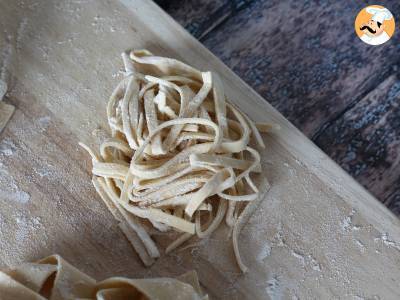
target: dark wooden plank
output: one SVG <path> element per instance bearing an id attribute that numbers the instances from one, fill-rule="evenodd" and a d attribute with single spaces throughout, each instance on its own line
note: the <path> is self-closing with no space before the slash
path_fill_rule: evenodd
<path id="1" fill-rule="evenodd" d="M 317 138 L 316 143 L 329 155 L 379 199 L 395 212 L 400 213 L 400 80 L 395 74 L 385 80 L 381 84 L 330 126 Z"/>
<path id="2" fill-rule="evenodd" d="M 155 1 L 178 22 L 197 38 L 201 40 L 214 29 L 239 11 L 256 0 L 174 0 L 157 0 Z"/>
<path id="3" fill-rule="evenodd" d="M 178 22 L 197 38 L 201 37 L 204 33 L 209 31 L 209 29 L 213 28 L 220 22 L 230 16 L 231 12 L 230 0 L 184 0 L 186 1 L 178 0 L 158 0 L 157 3 Z"/>
<path id="4" fill-rule="evenodd" d="M 389 77 L 397 68 L 399 61 L 396 55 L 399 50 L 399 33 L 389 43 L 379 47 L 370 47 L 360 42 L 354 33 L 353 24 L 356 14 L 366 3 L 345 1 L 248 1 L 246 9 L 238 13 L 230 13 L 227 2 L 216 1 L 212 6 L 222 5 L 214 11 L 209 9 L 211 1 L 202 0 L 196 5 L 191 1 L 183 1 L 170 5 L 167 10 L 173 17 L 196 36 L 201 37 L 208 48 L 219 56 L 245 80 L 251 85 L 306 134 L 311 137 L 337 162 L 397 214 L 400 214 L 400 182 L 396 152 L 398 149 L 396 137 L 400 129 L 396 127 L 396 122 L 388 125 L 388 119 L 397 116 L 398 111 L 392 107 L 393 94 L 397 84 L 395 77 Z M 392 0 L 381 3 L 390 9 L 395 16 L 400 16 L 400 3 Z M 202 8 L 213 15 L 224 10 L 224 20 L 214 21 Z M 376 97 L 383 98 L 384 105 L 370 100 Z M 175 1 L 164 1 L 170 4 Z"/>
<path id="5" fill-rule="evenodd" d="M 398 216 L 400 216 L 400 190 L 397 190 L 385 200 L 384 204 L 387 205 L 390 210 Z"/>
<path id="6" fill-rule="evenodd" d="M 204 44 L 307 135 L 311 137 L 328 121 L 335 118 L 350 106 L 359 101 L 366 92 L 371 90 L 389 74 L 400 49 L 400 37 L 398 33 L 390 42 L 378 47 L 372 47 L 361 42 L 355 34 L 353 24 L 358 11 L 367 4 L 360 1 L 273 1 L 256 1 L 222 24 L 204 39 Z M 400 15 L 400 5 L 398 1 L 391 0 L 384 3 L 395 15 Z"/>

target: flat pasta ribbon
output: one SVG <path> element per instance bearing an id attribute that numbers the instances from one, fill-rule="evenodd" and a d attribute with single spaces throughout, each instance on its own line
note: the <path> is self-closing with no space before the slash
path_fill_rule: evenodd
<path id="1" fill-rule="evenodd" d="M 242 261 L 238 248 L 238 237 L 241 229 L 256 205 L 262 200 L 263 194 L 251 176 L 262 176 L 259 152 L 250 143 L 253 138 L 260 148 L 265 146 L 259 131 L 264 132 L 274 128 L 271 124 L 256 124 L 226 98 L 222 81 L 215 72 L 202 72 L 178 60 L 156 56 L 145 49 L 122 54 L 126 75 L 113 92 L 107 106 L 108 123 L 111 129 L 111 136 L 102 143 L 98 152 L 81 143 L 91 156 L 93 163 L 93 183 L 98 193 L 120 224 L 121 229 L 135 248 L 145 265 L 151 265 L 160 254 L 157 246 L 149 234 L 149 225 L 162 232 L 173 230 L 183 233 L 167 247 L 166 252 L 170 252 L 194 236 L 204 238 L 212 234 L 225 218 L 227 226 L 231 227 L 234 252 L 240 269 L 245 272 L 247 268 Z M 267 181 L 261 181 L 264 186 L 268 186 Z"/>
<path id="2" fill-rule="evenodd" d="M 5 300 L 68 300 L 72 299 L 91 300 L 165 300 L 173 299 L 194 300 L 207 300 L 208 296 L 202 293 L 196 272 L 192 271 L 175 278 L 130 279 L 122 277 L 114 277 L 98 282 L 71 265 L 58 255 L 53 255 L 34 263 L 25 263 L 15 268 L 7 270 L 0 271 L 0 299 Z"/>

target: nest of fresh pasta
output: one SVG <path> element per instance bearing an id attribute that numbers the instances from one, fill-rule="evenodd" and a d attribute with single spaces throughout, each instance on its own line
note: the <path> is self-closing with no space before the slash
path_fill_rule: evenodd
<path id="1" fill-rule="evenodd" d="M 230 227 L 234 251 L 238 264 L 242 271 L 248 270 L 239 256 L 238 237 L 241 229 L 262 199 L 268 185 L 265 179 L 260 181 L 261 169 L 258 147 L 265 148 L 260 132 L 271 128 L 266 124 L 256 124 L 225 97 L 222 81 L 215 72 L 202 72 L 175 59 L 155 56 L 146 49 L 122 54 L 125 70 L 124 77 L 112 93 L 107 106 L 107 114 L 111 135 L 101 143 L 98 151 L 81 144 L 90 153 L 93 163 L 93 183 L 98 193 L 118 221 L 121 229 L 129 240 L 145 265 L 151 265 L 160 254 L 158 247 L 149 234 L 151 227 L 161 232 L 176 231 L 181 235 L 166 248 L 167 253 L 177 248 L 193 237 L 204 238 L 209 236 L 224 222 Z"/>

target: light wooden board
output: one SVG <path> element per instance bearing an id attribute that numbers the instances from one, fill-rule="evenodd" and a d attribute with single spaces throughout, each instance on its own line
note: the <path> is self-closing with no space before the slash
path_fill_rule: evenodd
<path id="1" fill-rule="evenodd" d="M 24 2 L 0 0 L 0 27 L 1 71 L 7 73 L 10 90 L 7 101 L 16 106 L 16 112 L 0 136 L 0 267 L 37 259 L 51 253 L 59 253 L 69 261 L 97 279 L 118 275 L 135 277 L 152 276 L 173 276 L 193 268 L 198 271 L 202 284 L 213 299 L 318 298 L 369 298 L 394 299 L 400 296 L 400 221 L 343 171 L 259 96 L 153 3 L 139 0 L 42 1 Z M 267 148 L 262 154 L 265 172 L 272 186 L 261 207 L 245 228 L 241 237 L 241 252 L 251 271 L 246 276 L 240 275 L 233 259 L 231 243 L 224 235 L 224 227 L 211 238 L 185 250 L 164 256 L 149 270 L 143 267 L 90 183 L 90 161 L 87 154 L 77 146 L 78 141 L 89 142 L 97 138 L 91 133 L 98 128 L 107 129 L 105 105 L 113 88 L 120 78 L 118 71 L 121 67 L 120 52 L 129 48 L 148 48 L 154 53 L 178 58 L 204 70 L 214 70 L 221 74 L 229 97 L 255 120 L 278 122 L 282 128 L 279 133 L 265 136 Z M 154 235 L 160 244 L 166 245 L 169 237 Z"/>
<path id="2" fill-rule="evenodd" d="M 0 134 L 4 128 L 11 117 L 15 109 L 12 105 L 0 101 Z"/>

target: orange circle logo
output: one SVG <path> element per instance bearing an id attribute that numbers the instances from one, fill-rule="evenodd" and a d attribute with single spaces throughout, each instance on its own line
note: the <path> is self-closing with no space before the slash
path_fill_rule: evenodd
<path id="1" fill-rule="evenodd" d="M 371 45 L 380 45 L 388 41 L 393 36 L 395 29 L 395 22 L 394 17 L 390 11 L 386 8 L 382 6 L 378 5 L 371 5 L 361 10 L 357 16 L 355 23 L 355 29 L 356 33 L 361 40 L 365 43 Z"/>

